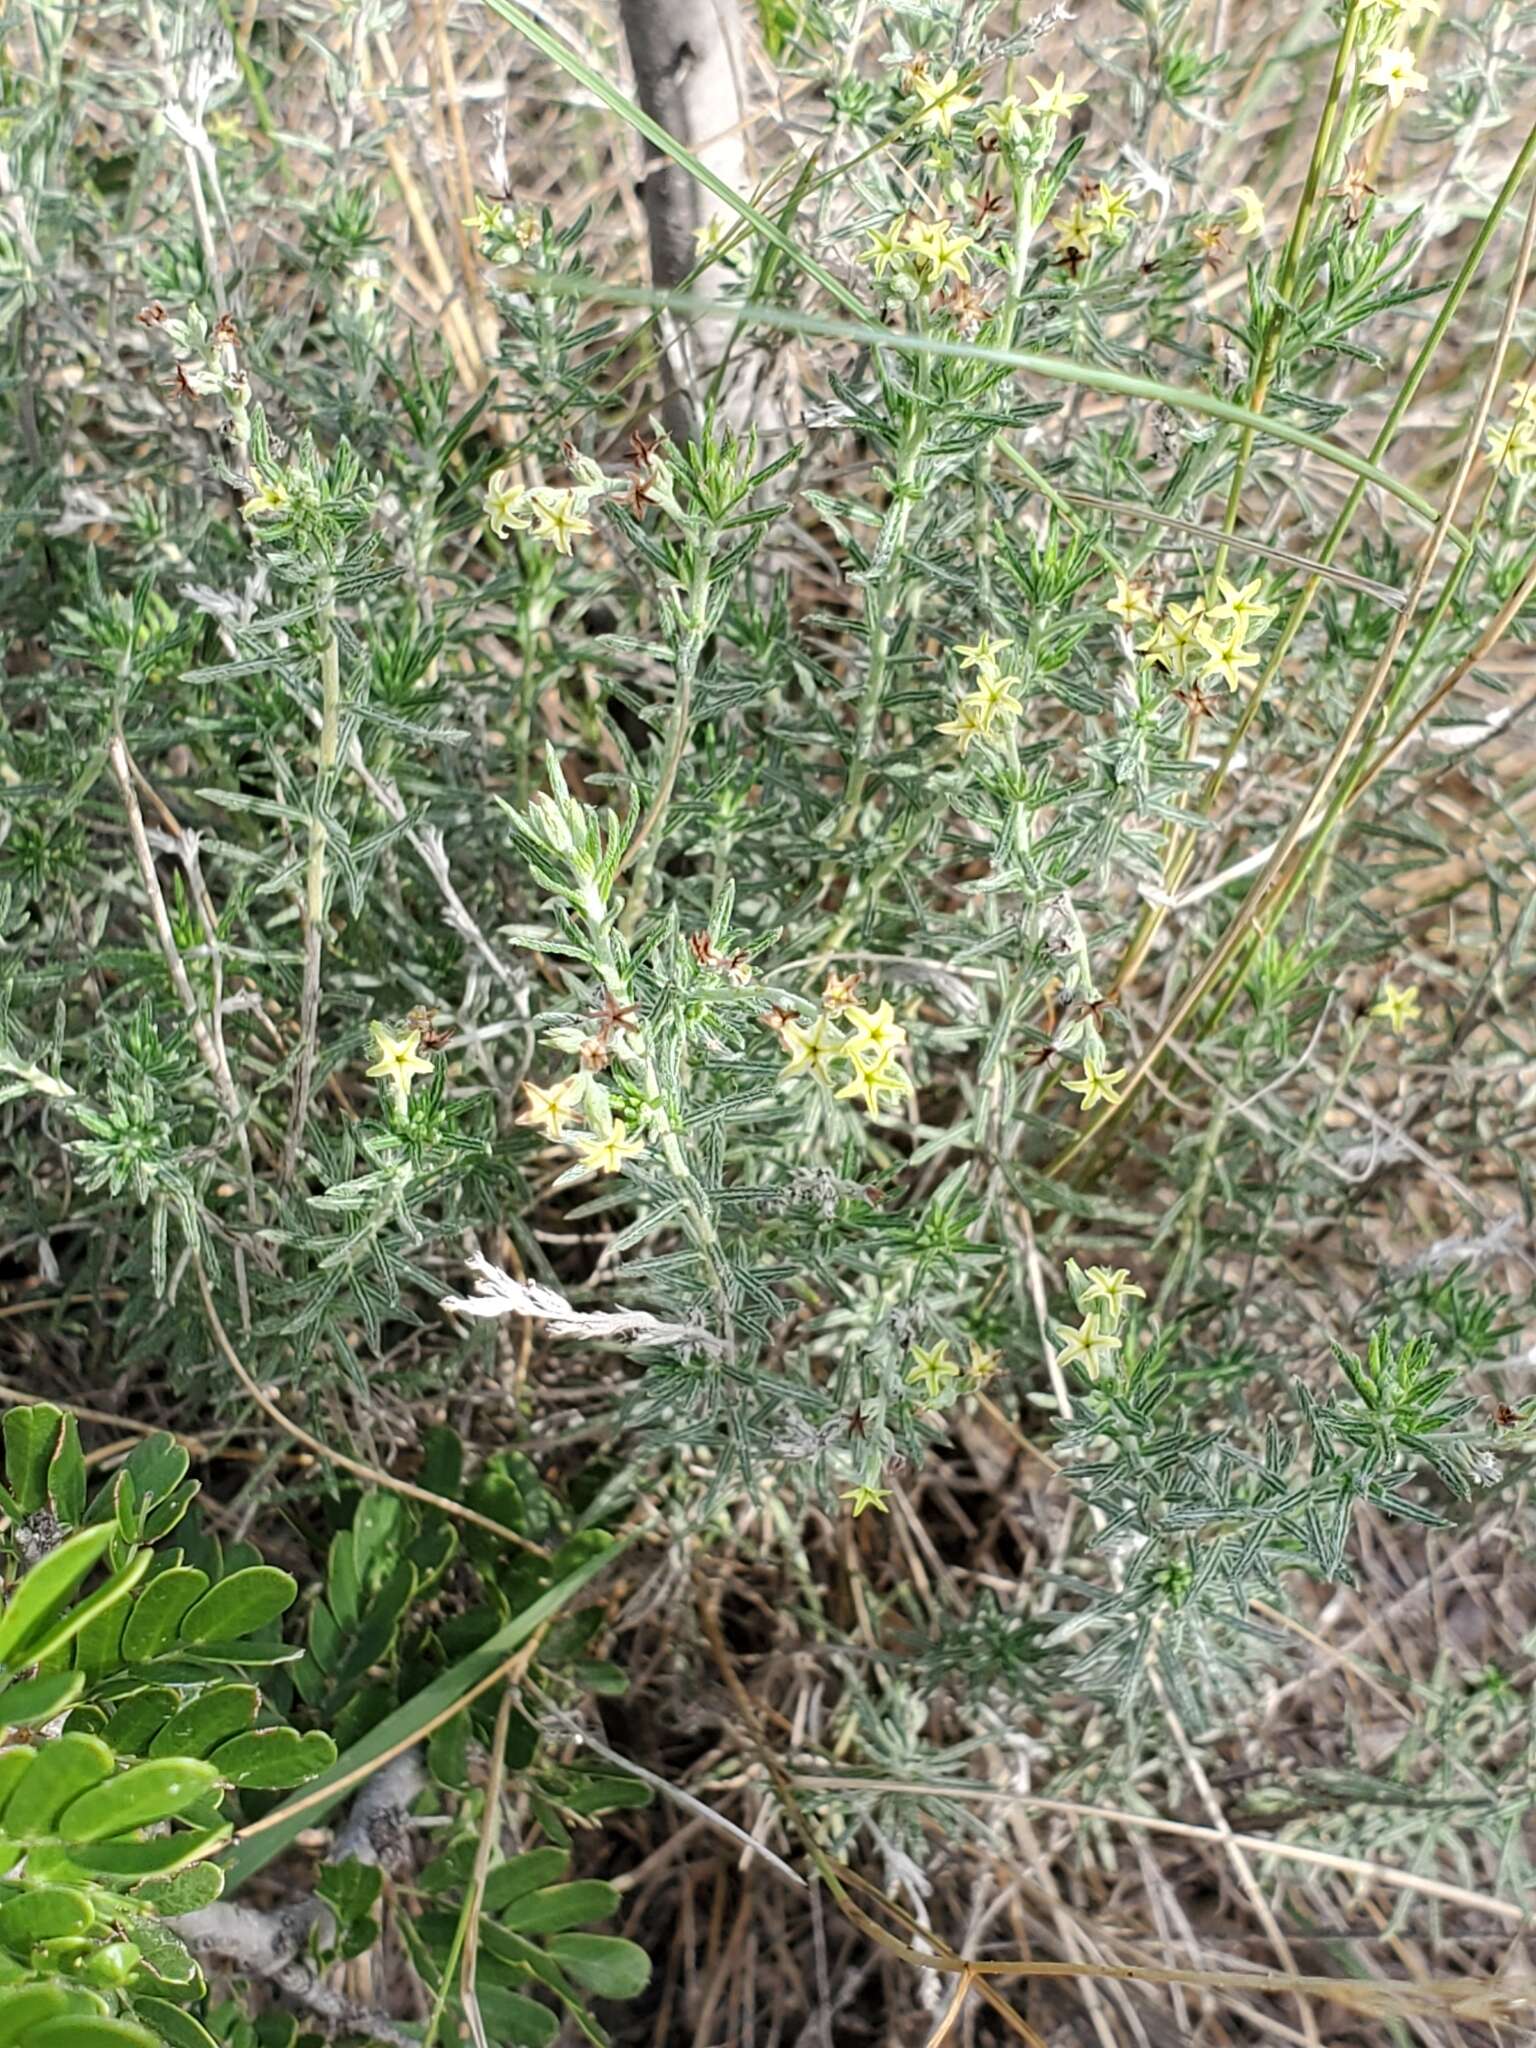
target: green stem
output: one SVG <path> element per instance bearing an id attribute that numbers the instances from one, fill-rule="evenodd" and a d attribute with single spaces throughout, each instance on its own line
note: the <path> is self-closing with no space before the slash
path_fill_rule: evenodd
<path id="1" fill-rule="evenodd" d="M 708 635 L 708 608 L 716 537 L 708 531 L 694 543 L 685 625 L 674 650 L 675 693 L 657 786 L 649 806 L 627 850 L 623 865 L 639 860 L 620 922 L 620 933 L 628 939 L 638 927 L 645 910 L 649 888 L 664 839 L 664 827 L 692 725 L 692 702 L 699 665 Z"/>
<path id="2" fill-rule="evenodd" d="M 842 847 L 852 835 L 871 766 L 894 638 L 893 614 L 909 582 L 909 567 L 902 555 L 915 498 L 913 486 L 922 443 L 920 426 L 905 433 L 897 457 L 891 502 L 870 571 L 867 606 L 868 668 L 856 719 L 849 773 L 843 803 L 827 838 L 832 847 Z"/>
<path id="3" fill-rule="evenodd" d="M 282 1179 L 290 1180 L 296 1170 L 306 1126 L 318 1048 L 327 872 L 328 831 L 323 814 L 339 756 L 340 718 L 340 654 L 334 606 L 334 577 L 327 576 L 318 591 L 317 616 L 320 630 L 321 724 L 316 756 L 318 776 L 311 813 L 304 899 L 304 957 L 300 1017 L 300 1049 L 294 1096 L 282 1160 Z"/>

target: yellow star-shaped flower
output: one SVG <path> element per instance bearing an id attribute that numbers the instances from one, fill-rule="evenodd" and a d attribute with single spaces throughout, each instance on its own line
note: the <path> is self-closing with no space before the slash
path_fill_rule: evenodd
<path id="1" fill-rule="evenodd" d="M 1521 411 L 1509 423 L 1496 423 L 1488 429 L 1487 451 L 1490 463 L 1497 470 L 1508 469 L 1513 476 L 1526 474 L 1536 457 L 1536 417 Z"/>
<path id="2" fill-rule="evenodd" d="M 1258 577 L 1240 587 L 1224 577 L 1218 577 L 1217 582 L 1220 601 L 1210 609 L 1208 616 L 1211 621 L 1229 621 L 1240 629 L 1240 637 L 1245 637 L 1250 626 L 1255 623 L 1262 625 L 1276 615 L 1277 607 L 1263 601 L 1264 578 Z"/>
<path id="3" fill-rule="evenodd" d="M 919 1385 L 930 1403 L 938 1402 L 951 1384 L 960 1377 L 960 1366 L 950 1357 L 947 1340 L 941 1339 L 938 1343 L 926 1348 L 914 1345 L 912 1355 L 916 1363 L 907 1376 L 908 1384 Z"/>
<path id="4" fill-rule="evenodd" d="M 975 689 L 962 700 L 962 707 L 975 707 L 988 733 L 994 729 L 999 718 L 1007 722 L 1021 716 L 1024 708 L 1022 700 L 1012 693 L 1022 685 L 1020 677 L 993 672 L 983 676 Z"/>
<path id="5" fill-rule="evenodd" d="M 874 1012 L 855 1005 L 848 1006 L 843 1013 L 847 1022 L 854 1029 L 841 1048 L 849 1058 L 863 1065 L 877 1064 L 887 1059 L 889 1055 L 908 1043 L 906 1029 L 896 1022 L 891 1002 L 883 1000 Z"/>
<path id="6" fill-rule="evenodd" d="M 909 95 L 920 99 L 922 110 L 917 123 L 921 129 L 947 137 L 951 134 L 954 117 L 969 110 L 974 103 L 961 89 L 958 71 L 950 66 L 939 79 L 931 79 L 924 70 L 914 69 L 908 73 L 905 83 Z"/>
<path id="7" fill-rule="evenodd" d="M 375 1020 L 369 1027 L 377 1057 L 375 1063 L 365 1070 L 368 1077 L 386 1080 L 394 1088 L 398 1110 L 403 1114 L 407 1107 L 415 1076 L 432 1073 L 432 1063 L 417 1054 L 421 1033 L 413 1029 L 397 1040 Z"/>
<path id="8" fill-rule="evenodd" d="M 1237 211 L 1237 218 L 1233 224 L 1233 231 L 1238 238 L 1244 239 L 1263 234 L 1267 224 L 1265 207 L 1252 186 L 1244 184 L 1234 188 L 1230 196 L 1232 207 Z"/>
<path id="9" fill-rule="evenodd" d="M 1057 1364 L 1064 1367 L 1076 1363 L 1081 1364 L 1089 1380 L 1096 1380 L 1104 1366 L 1111 1362 L 1114 1354 L 1121 1346 L 1121 1338 L 1103 1328 L 1096 1314 L 1089 1312 L 1077 1329 L 1061 1323 L 1054 1326 L 1058 1341 Z"/>
<path id="10" fill-rule="evenodd" d="M 533 515 L 533 539 L 552 539 L 557 554 L 570 557 L 574 537 L 589 535 L 595 530 L 581 514 L 581 499 L 575 491 L 540 488 L 529 492 L 527 503 Z"/>
<path id="11" fill-rule="evenodd" d="M 624 1120 L 615 1117 L 607 1133 L 576 1137 L 573 1142 L 581 1165 L 591 1171 L 611 1175 L 619 1173 L 628 1160 L 641 1156 L 647 1150 L 642 1140 L 628 1136 Z"/>
<path id="12" fill-rule="evenodd" d="M 989 632 L 982 630 L 976 643 L 970 645 L 960 644 L 955 649 L 962 672 L 973 668 L 984 673 L 994 673 L 999 669 L 1001 655 L 1012 646 L 1011 640 L 993 641 Z"/>
<path id="13" fill-rule="evenodd" d="M 790 1056 L 781 1074 L 781 1080 L 792 1080 L 807 1072 L 823 1082 L 831 1078 L 831 1064 L 846 1048 L 831 1019 L 825 1012 L 818 1012 L 807 1027 L 792 1019 L 784 1024 L 781 1036 Z"/>
<path id="14" fill-rule="evenodd" d="M 1057 120 L 1069 117 L 1073 109 L 1086 101 L 1087 95 L 1083 93 L 1069 93 L 1064 90 L 1064 74 L 1058 71 L 1052 84 L 1046 87 L 1031 75 L 1027 76 L 1027 83 L 1033 89 L 1034 97 L 1027 109 L 1029 113 Z"/>
<path id="15" fill-rule="evenodd" d="M 487 483 L 483 508 L 487 525 L 497 538 L 505 538 L 512 531 L 527 531 L 532 523 L 527 511 L 529 492 L 517 482 L 512 469 L 501 469 L 491 475 Z"/>
<path id="16" fill-rule="evenodd" d="M 1426 91 L 1429 83 L 1428 77 L 1416 68 L 1412 51 L 1405 47 L 1396 48 L 1388 47 L 1379 52 L 1370 68 L 1362 74 L 1362 82 L 1385 91 L 1390 106 L 1395 109 L 1401 107 L 1408 95 Z"/>
<path id="17" fill-rule="evenodd" d="M 1103 233 L 1116 235 L 1123 223 L 1136 217 L 1136 207 L 1128 193 L 1108 184 L 1102 184 L 1089 210 L 1089 216 Z"/>
<path id="18" fill-rule="evenodd" d="M 1143 621 L 1154 621 L 1157 616 L 1157 608 L 1150 587 L 1142 581 L 1128 579 L 1116 574 L 1114 578 L 1115 597 L 1106 604 L 1107 611 L 1128 627 Z"/>
<path id="19" fill-rule="evenodd" d="M 855 1519 L 870 1507 L 883 1514 L 889 1513 L 888 1504 L 890 1489 L 868 1484 L 859 1483 L 842 1494 L 841 1498 L 850 1503 L 851 1513 Z"/>
<path id="20" fill-rule="evenodd" d="M 995 1377 L 1001 1366 L 1001 1354 L 998 1349 L 981 1347 L 972 1337 L 968 1342 L 967 1381 L 975 1388 L 983 1387 Z"/>
<path id="21" fill-rule="evenodd" d="M 1383 985 L 1378 1001 L 1373 1006 L 1370 1014 L 1385 1020 L 1393 1033 L 1402 1034 L 1409 1023 L 1420 1020 L 1423 1014 L 1419 999 L 1419 984 L 1401 988 L 1389 979 Z"/>
<path id="22" fill-rule="evenodd" d="M 1112 1326 L 1121 1320 L 1128 1299 L 1132 1297 L 1145 1299 L 1145 1290 L 1131 1281 L 1128 1269 L 1092 1266 L 1087 1269 L 1088 1286 L 1079 1295 L 1079 1306 L 1086 1309 L 1091 1303 L 1103 1304 L 1101 1322 Z"/>
<path id="23" fill-rule="evenodd" d="M 948 273 L 965 283 L 969 278 L 966 252 L 973 244 L 974 237 L 954 232 L 946 220 L 915 220 L 905 231 L 905 245 L 926 283 L 937 287 Z"/>
<path id="24" fill-rule="evenodd" d="M 527 1080 L 522 1085 L 529 1106 L 515 1118 L 516 1123 L 541 1129 L 551 1140 L 563 1139 L 566 1122 L 579 1115 L 579 1105 L 584 1087 L 581 1075 L 569 1075 L 546 1090 Z"/>
<path id="25" fill-rule="evenodd" d="M 1261 656 L 1257 650 L 1244 648 L 1240 635 L 1235 634 L 1230 641 L 1222 642 L 1207 632 L 1200 640 L 1207 658 L 1199 673 L 1201 680 L 1218 680 L 1236 693 L 1247 680 L 1247 672 L 1259 664 Z"/>
<path id="26" fill-rule="evenodd" d="M 989 738 L 989 722 L 974 697 L 969 696 L 963 700 L 952 718 L 935 726 L 936 733 L 955 739 L 960 755 L 965 756 L 974 740 Z"/>
<path id="27" fill-rule="evenodd" d="M 1101 1101 L 1112 1107 L 1118 1106 L 1122 1099 L 1117 1087 L 1126 1077 L 1128 1070 L 1123 1068 L 1107 1072 L 1093 1056 L 1085 1056 L 1082 1063 L 1082 1079 L 1066 1080 L 1063 1085 L 1071 1092 L 1081 1097 L 1081 1106 L 1084 1111 L 1092 1109 Z"/>
<path id="28" fill-rule="evenodd" d="M 868 1115 L 880 1114 L 882 1095 L 891 1095 L 898 1099 L 914 1092 L 907 1073 L 887 1054 L 878 1062 L 866 1065 L 855 1064 L 854 1076 L 836 1092 L 836 1100 L 859 1100 Z"/>
<path id="29" fill-rule="evenodd" d="M 889 270 L 902 263 L 907 255 L 906 225 L 898 219 L 882 229 L 869 229 L 870 239 L 868 246 L 860 255 L 860 260 L 871 268 L 876 277 L 881 277 Z"/>

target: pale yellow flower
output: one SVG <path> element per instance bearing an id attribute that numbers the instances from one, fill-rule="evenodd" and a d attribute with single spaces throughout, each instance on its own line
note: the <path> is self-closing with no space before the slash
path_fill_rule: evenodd
<path id="1" fill-rule="evenodd" d="M 1079 1362 L 1090 1380 L 1097 1380 L 1102 1367 L 1112 1362 L 1115 1352 L 1121 1348 L 1121 1338 L 1103 1328 L 1096 1314 L 1089 1312 L 1077 1329 L 1061 1323 L 1054 1326 L 1058 1342 L 1057 1363 L 1060 1367 Z"/>
<path id="2" fill-rule="evenodd" d="M 1266 209 L 1254 189 L 1245 183 L 1234 188 L 1230 196 L 1238 217 L 1233 224 L 1233 231 L 1241 240 L 1263 234 L 1267 225 Z"/>
<path id="3" fill-rule="evenodd" d="M 857 1517 L 870 1507 L 883 1514 L 888 1513 L 889 1489 L 861 1483 L 843 1493 L 841 1498 L 850 1503 L 852 1516 Z"/>
<path id="4" fill-rule="evenodd" d="M 572 540 L 578 536 L 590 535 L 595 529 L 582 515 L 584 500 L 581 494 L 571 489 L 536 488 L 528 493 L 527 504 L 533 516 L 532 538 L 552 540 L 558 554 L 569 557 L 572 552 Z"/>
<path id="5" fill-rule="evenodd" d="M 974 237 L 955 233 L 946 219 L 918 220 L 911 223 L 905 233 L 905 245 L 928 282 L 938 285 L 948 273 L 965 283 L 969 279 L 966 251 L 973 245 Z"/>
<path id="6" fill-rule="evenodd" d="M 836 1100 L 859 1100 L 868 1115 L 880 1114 L 882 1096 L 889 1095 L 898 1099 L 913 1093 L 912 1083 L 906 1073 L 889 1054 L 878 1061 L 867 1065 L 856 1064 L 852 1078 L 836 1092 Z"/>
<path id="7" fill-rule="evenodd" d="M 960 644 L 955 649 L 962 671 L 974 669 L 984 672 L 998 670 L 1000 656 L 1012 646 L 1011 640 L 1006 639 L 994 642 L 988 632 L 983 630 L 979 635 L 976 643 L 970 645 Z"/>
<path id="8" fill-rule="evenodd" d="M 1112 1326 L 1118 1323 L 1124 1313 L 1127 1302 L 1132 1297 L 1145 1299 L 1145 1290 L 1131 1281 L 1128 1269 L 1092 1266 L 1087 1269 L 1088 1286 L 1079 1294 L 1079 1306 L 1084 1309 L 1095 1303 L 1103 1304 L 1103 1320 Z"/>
<path id="9" fill-rule="evenodd" d="M 1395 109 L 1403 104 L 1408 95 L 1427 91 L 1429 79 L 1415 67 L 1413 52 L 1408 47 L 1388 47 L 1378 53 L 1371 67 L 1362 74 L 1362 82 L 1384 91 L 1391 106 Z"/>
<path id="10" fill-rule="evenodd" d="M 831 1062 L 845 1051 L 845 1042 L 838 1034 L 829 1015 L 818 1011 L 808 1028 L 793 1020 L 783 1026 L 782 1039 L 790 1055 L 780 1079 L 792 1080 L 807 1072 L 820 1080 L 831 1080 Z"/>
<path id="11" fill-rule="evenodd" d="M 995 673 L 983 675 L 975 688 L 962 699 L 962 709 L 974 707 L 990 736 L 1000 718 L 1006 722 L 1021 716 L 1024 708 L 1022 700 L 1013 693 L 1021 685 L 1018 676 Z"/>
<path id="12" fill-rule="evenodd" d="M 369 1027 L 377 1057 L 375 1063 L 365 1070 L 368 1077 L 386 1080 L 394 1089 L 398 1108 L 403 1113 L 407 1108 L 415 1076 L 432 1073 L 432 1062 L 418 1055 L 421 1033 L 413 1029 L 397 1039 L 375 1020 Z"/>
<path id="13" fill-rule="evenodd" d="M 504 468 L 493 473 L 488 480 L 484 500 L 484 515 L 490 531 L 498 538 L 506 538 L 511 531 L 528 531 L 532 522 L 527 509 L 529 491 L 517 483 L 513 470 Z"/>
<path id="14" fill-rule="evenodd" d="M 947 1340 L 941 1339 L 937 1344 L 926 1348 L 914 1345 L 912 1355 L 916 1363 L 907 1376 L 908 1384 L 921 1386 L 926 1397 L 931 1403 L 940 1400 L 948 1388 L 960 1375 L 960 1366 L 950 1357 Z"/>
<path id="15" fill-rule="evenodd" d="M 969 110 L 975 102 L 961 90 L 958 71 L 950 66 L 939 79 L 931 79 L 924 70 L 914 69 L 907 73 L 905 83 L 908 94 L 919 99 L 923 108 L 916 124 L 924 130 L 947 137 L 951 134 L 954 117 Z"/>
<path id="16" fill-rule="evenodd" d="M 563 1138 L 566 1123 L 579 1115 L 579 1103 L 585 1088 L 581 1075 L 570 1075 L 557 1082 L 547 1090 L 528 1080 L 522 1083 L 528 1106 L 515 1118 L 516 1124 L 531 1126 L 541 1130 L 550 1138 L 557 1140 Z"/>
<path id="17" fill-rule="evenodd" d="M 1084 1111 L 1092 1109 L 1101 1101 L 1112 1108 L 1118 1106 L 1122 1100 L 1118 1086 L 1126 1077 L 1128 1069 L 1105 1070 L 1093 1056 L 1089 1055 L 1082 1060 L 1082 1078 L 1064 1081 L 1065 1089 L 1081 1097 L 1081 1106 Z"/>
<path id="18" fill-rule="evenodd" d="M 890 1000 L 882 1000 L 875 1012 L 852 1004 L 845 1009 L 844 1018 L 854 1029 L 840 1049 L 859 1064 L 879 1063 L 907 1044 L 908 1036 L 904 1027 L 897 1023 Z"/>
<path id="19" fill-rule="evenodd" d="M 1100 185 L 1099 190 L 1088 208 L 1087 217 L 1100 231 L 1112 235 L 1118 233 L 1122 223 L 1136 218 L 1136 209 L 1129 193 L 1105 183 Z"/>
<path id="20" fill-rule="evenodd" d="M 1087 97 L 1086 93 L 1071 93 L 1064 91 L 1064 74 L 1058 71 L 1051 85 L 1046 86 L 1031 75 L 1026 78 L 1035 95 L 1027 110 L 1031 115 L 1044 116 L 1056 120 L 1068 118 L 1075 107 L 1085 102 Z"/>
<path id="21" fill-rule="evenodd" d="M 973 696 L 963 699 L 952 718 L 935 726 L 937 733 L 954 739 L 962 756 L 966 754 L 974 741 L 989 738 L 989 722 Z"/>
<path id="22" fill-rule="evenodd" d="M 607 1133 L 577 1137 L 572 1141 L 581 1165 L 595 1172 L 611 1175 L 619 1173 L 628 1160 L 641 1156 L 646 1148 L 642 1140 L 628 1137 L 624 1120 L 615 1117 Z"/>
<path id="23" fill-rule="evenodd" d="M 1224 577 L 1218 577 L 1217 584 L 1220 600 L 1207 614 L 1212 622 L 1230 621 L 1237 630 L 1238 638 L 1246 638 L 1250 625 L 1256 622 L 1262 625 L 1275 615 L 1277 607 L 1263 601 L 1264 578 L 1259 577 L 1240 587 Z"/>
<path id="24" fill-rule="evenodd" d="M 1388 979 L 1383 985 L 1379 998 L 1369 1014 L 1382 1018 L 1394 1033 L 1401 1035 L 1409 1024 L 1422 1018 L 1418 984 L 1400 987 Z"/>
<path id="25" fill-rule="evenodd" d="M 1105 605 L 1108 612 L 1129 627 L 1139 622 L 1156 620 L 1157 608 L 1150 586 L 1138 580 L 1130 580 L 1116 574 L 1114 578 L 1115 597 Z"/>

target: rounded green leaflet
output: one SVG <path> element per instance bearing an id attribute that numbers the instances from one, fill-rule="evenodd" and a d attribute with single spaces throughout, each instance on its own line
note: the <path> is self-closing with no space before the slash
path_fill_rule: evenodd
<path id="1" fill-rule="evenodd" d="M 12 1793 L 25 1775 L 36 1754 L 32 1747 L 22 1744 L 15 1744 L 0 1750 L 0 1812 L 2 1812 Z"/>
<path id="2" fill-rule="evenodd" d="M 84 1689 L 85 1674 L 79 1670 L 46 1674 L 16 1683 L 0 1694 L 0 1728 L 36 1726 L 52 1719 L 75 1701 Z"/>
<path id="3" fill-rule="evenodd" d="M 651 1961 L 645 1950 L 623 1937 L 573 1932 L 551 1936 L 546 1945 L 549 1954 L 581 1988 L 595 1996 L 617 1999 L 635 1998 L 645 1991 L 651 1978 Z"/>
<path id="4" fill-rule="evenodd" d="M 92 1842 L 120 1835 L 182 1813 L 219 1784 L 219 1773 L 210 1764 L 196 1759 L 183 1758 L 145 1761 L 82 1794 L 62 1813 L 58 1831 L 67 1842 Z"/>
<path id="5" fill-rule="evenodd" d="M 24 2048 L 162 2048 L 154 2034 L 137 2022 L 94 2016 L 67 2016 L 45 2022 L 32 2033 Z"/>
<path id="6" fill-rule="evenodd" d="M 265 1790 L 288 1789 L 306 1783 L 336 1761 L 336 1747 L 327 1733 L 315 1729 L 301 1736 L 290 1728 L 278 1727 L 237 1736 L 213 1751 L 211 1759 L 226 1781 L 237 1786 Z"/>
<path id="7" fill-rule="evenodd" d="M 24 1953 L 36 1943 L 83 1935 L 95 1924 L 95 1911 L 86 1893 L 64 1886 L 36 1886 L 13 1896 L 0 1905 L 0 1939 L 10 1948 Z"/>
<path id="8" fill-rule="evenodd" d="M 620 1902 L 620 1895 L 612 1884 L 599 1880 L 579 1880 L 571 1883 L 550 1886 L 513 1900 L 498 1916 L 503 1926 L 520 1933 L 548 1933 L 570 1929 L 613 1915 Z"/>
<path id="9" fill-rule="evenodd" d="M 208 1757 L 218 1745 L 249 1730 L 256 1718 L 260 1703 L 259 1691 L 253 1686 L 229 1685 L 214 1687 L 194 1698 L 168 1719 L 149 1745 L 149 1755 Z"/>
<path id="10" fill-rule="evenodd" d="M 103 2002 L 88 1992 L 71 1990 L 59 1985 L 43 1984 L 0 1993 L 0 2048 L 32 2048 L 36 2028 L 42 2023 L 71 2013 L 85 2015 L 104 2012 Z"/>
<path id="11" fill-rule="evenodd" d="M 121 1639 L 122 1655 L 130 1664 L 148 1661 L 176 1643 L 183 1618 L 208 1589 L 208 1574 L 190 1566 L 174 1566 L 155 1574 L 143 1587 L 126 1620 Z"/>
<path id="12" fill-rule="evenodd" d="M 185 1615 L 179 1631 L 182 1642 L 231 1643 L 248 1635 L 284 1614 L 297 1596 L 297 1582 L 290 1574 L 268 1565 L 249 1566 L 214 1585 Z"/>
<path id="13" fill-rule="evenodd" d="M 17 1584 L 0 1616 L 0 1665 L 14 1669 L 28 1660 L 25 1654 L 29 1642 L 39 1637 L 64 1607 L 72 1593 L 111 1544 L 115 1531 L 109 1524 L 77 1531 L 29 1569 Z"/>
<path id="14" fill-rule="evenodd" d="M 0 1830 L 9 1839 L 23 1841 L 54 1834 L 58 1817 L 75 1798 L 112 1775 L 117 1761 L 113 1749 L 98 1738 L 83 1734 L 67 1733 L 43 1745 L 5 1805 Z"/>

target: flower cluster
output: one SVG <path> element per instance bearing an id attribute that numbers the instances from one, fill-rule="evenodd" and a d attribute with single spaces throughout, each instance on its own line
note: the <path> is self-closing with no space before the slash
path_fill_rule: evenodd
<path id="1" fill-rule="evenodd" d="M 893 1105 L 914 1092 L 910 1077 L 895 1056 L 907 1043 L 906 1029 L 896 1021 L 890 1001 L 882 1001 L 874 1011 L 843 1000 L 845 986 L 834 978 L 828 985 L 819 1010 L 807 1025 L 792 1016 L 770 1020 L 788 1057 L 780 1078 L 787 1083 L 808 1076 L 829 1087 L 837 1080 L 841 1066 L 848 1067 L 848 1079 L 834 1089 L 835 1099 L 858 1102 L 870 1117 L 880 1114 L 888 1097 Z"/>
<path id="2" fill-rule="evenodd" d="M 1495 469 L 1508 471 L 1511 476 L 1522 477 L 1536 467 L 1536 381 L 1516 383 L 1513 389 L 1513 404 L 1508 418 L 1491 426 L 1488 431 L 1487 454 Z"/>
<path id="3" fill-rule="evenodd" d="M 549 540 L 559 555 L 570 557 L 574 539 L 591 535 L 595 529 L 585 515 L 590 500 L 601 494 L 601 487 L 577 486 L 558 488 L 543 486 L 528 487 L 518 483 L 512 470 L 504 468 L 493 473 L 488 481 L 484 502 L 485 521 L 496 538 L 504 539 L 514 532 L 529 532 L 535 540 Z"/>
<path id="4" fill-rule="evenodd" d="M 974 672 L 974 682 L 961 696 L 953 717 L 935 727 L 937 732 L 954 740 L 962 756 L 976 740 L 995 742 L 1022 714 L 1023 702 L 1016 692 L 1023 688 L 1021 676 L 1004 671 L 1001 658 L 1011 645 L 1011 641 L 994 642 L 984 630 L 975 644 L 958 647 L 962 672 Z"/>
<path id="5" fill-rule="evenodd" d="M 567 1146 L 575 1153 L 577 1173 L 618 1174 L 630 1160 L 643 1156 L 647 1148 L 643 1139 L 631 1131 L 624 1116 L 615 1114 L 608 1092 L 586 1071 L 577 1071 L 543 1087 L 527 1079 L 521 1084 L 527 1105 L 514 1119 L 520 1125 L 534 1128 L 553 1141 Z M 589 1130 L 567 1137 L 567 1124 L 585 1121 Z"/>
<path id="6" fill-rule="evenodd" d="M 1180 683 L 1197 685 L 1202 692 L 1213 683 L 1234 691 L 1243 685 L 1262 658 L 1255 644 L 1278 608 L 1264 601 L 1264 578 L 1256 578 L 1240 587 L 1224 577 L 1217 578 L 1217 600 L 1213 604 L 1198 596 L 1187 605 L 1174 602 L 1159 609 L 1146 585 L 1116 576 L 1114 598 L 1108 609 L 1129 628 L 1148 626 L 1147 636 L 1135 643 L 1141 656 Z"/>
<path id="7" fill-rule="evenodd" d="M 1084 1271 L 1073 1259 L 1066 1260 L 1066 1275 L 1081 1322 L 1075 1327 L 1065 1323 L 1055 1324 L 1058 1366 L 1076 1365 L 1090 1382 L 1095 1382 L 1113 1365 L 1123 1345 L 1129 1302 L 1134 1298 L 1145 1299 L 1145 1290 L 1131 1281 L 1128 1269 L 1093 1266 Z"/>
<path id="8" fill-rule="evenodd" d="M 1101 240 L 1113 247 L 1123 243 L 1141 217 L 1129 191 L 1104 182 L 1089 182 L 1084 185 L 1068 211 L 1051 219 L 1058 254 L 1070 258 L 1088 258 Z"/>

